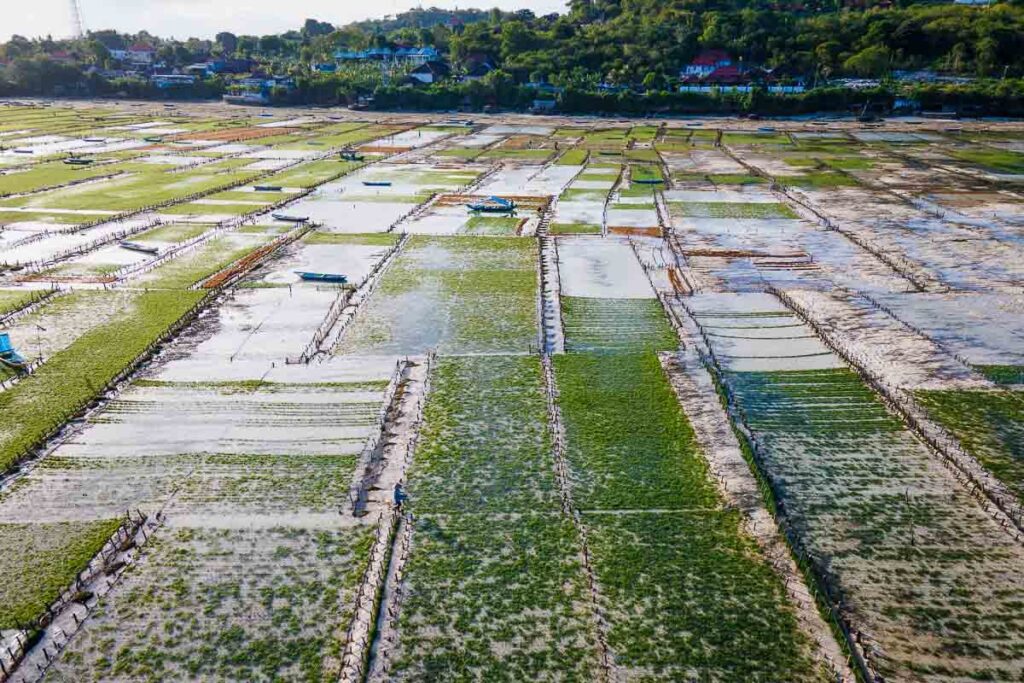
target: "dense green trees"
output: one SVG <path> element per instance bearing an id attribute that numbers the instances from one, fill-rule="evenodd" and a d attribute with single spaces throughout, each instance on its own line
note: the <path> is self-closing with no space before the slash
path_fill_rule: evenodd
<path id="1" fill-rule="evenodd" d="M 726 49 L 741 66 L 763 66 L 782 78 L 803 78 L 810 85 L 822 85 L 840 76 L 884 79 L 895 70 L 926 70 L 986 80 L 971 87 L 1006 101 L 1006 92 L 1020 90 L 1016 80 L 1024 77 L 1024 3 L 1000 2 L 986 7 L 899 1 L 893 8 L 844 9 L 844 0 L 794 0 L 784 7 L 775 0 L 571 0 L 569 13 L 536 16 L 531 12 L 415 10 L 391 18 L 339 27 L 311 18 L 298 30 L 264 37 L 219 33 L 214 41 L 162 41 L 145 34 L 124 36 L 105 30 L 78 41 L 28 40 L 17 36 L 0 47 L 0 58 L 10 63 L 0 74 L 0 92 L 38 94 L 73 91 L 99 93 L 110 91 L 84 71 L 111 66 L 110 51 L 141 40 L 156 45 L 158 59 L 173 68 L 217 56 L 254 58 L 268 71 L 296 76 L 301 88 L 292 101 L 341 102 L 376 93 L 384 101 L 426 107 L 431 102 L 483 102 L 506 105 L 531 101 L 533 95 L 515 84 L 544 80 L 566 89 L 564 102 L 596 97 L 601 83 L 647 93 L 643 102 L 659 101 L 671 109 L 681 100 L 666 93 L 675 88 L 681 68 L 703 49 Z M 413 95 L 400 87 L 404 71 L 347 65 L 334 74 L 315 73 L 312 64 L 333 61 L 334 52 L 400 45 L 433 46 L 449 59 L 456 77 L 483 60 L 501 71 L 483 84 L 445 84 Z M 60 50 L 71 53 L 74 64 L 52 58 Z M 618 102 L 618 95 L 600 95 L 600 102 Z M 931 88 L 931 95 L 950 89 Z"/>

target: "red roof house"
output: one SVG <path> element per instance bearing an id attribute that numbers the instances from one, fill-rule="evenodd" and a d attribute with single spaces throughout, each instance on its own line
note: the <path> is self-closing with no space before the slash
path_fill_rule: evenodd
<path id="1" fill-rule="evenodd" d="M 732 66 L 733 62 L 731 57 L 725 50 L 705 50 L 698 54 L 691 63 L 684 68 L 681 74 L 684 78 L 688 76 L 705 76 L 720 68 Z"/>

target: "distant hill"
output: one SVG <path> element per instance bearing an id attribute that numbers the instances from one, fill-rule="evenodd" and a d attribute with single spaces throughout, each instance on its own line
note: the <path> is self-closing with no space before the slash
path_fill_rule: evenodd
<path id="1" fill-rule="evenodd" d="M 437 8 L 416 8 L 391 17 L 354 22 L 347 26 L 369 32 L 379 32 L 386 33 L 407 28 L 419 29 L 424 28 L 431 28 L 440 24 L 445 24 L 455 20 L 464 24 L 474 23 L 488 20 L 491 14 L 487 11 L 475 9 L 457 10 L 448 10 Z"/>

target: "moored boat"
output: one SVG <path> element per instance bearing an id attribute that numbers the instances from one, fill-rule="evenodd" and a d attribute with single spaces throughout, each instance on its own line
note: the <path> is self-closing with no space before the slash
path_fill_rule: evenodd
<path id="1" fill-rule="evenodd" d="M 133 251 L 154 255 L 159 253 L 159 248 L 154 246 L 145 245 L 137 242 L 123 240 L 118 242 L 118 245 L 122 248 Z"/>
<path id="2" fill-rule="evenodd" d="M 299 223 L 303 223 L 308 222 L 309 218 L 305 216 L 297 216 L 279 213 L 272 213 L 272 217 L 276 220 L 287 222 Z"/>
<path id="3" fill-rule="evenodd" d="M 304 281 L 329 283 L 346 284 L 348 280 L 347 276 L 340 274 L 299 271 L 294 272 Z"/>

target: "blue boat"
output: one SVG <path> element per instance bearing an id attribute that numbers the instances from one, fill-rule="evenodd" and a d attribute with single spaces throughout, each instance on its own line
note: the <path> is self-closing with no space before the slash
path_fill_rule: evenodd
<path id="1" fill-rule="evenodd" d="M 279 221 L 297 223 L 303 223 L 308 222 L 309 218 L 305 216 L 297 216 L 280 213 L 272 213 L 272 218 Z"/>
<path id="2" fill-rule="evenodd" d="M 0 365 L 2 365 L 20 371 L 26 369 L 27 362 L 13 347 L 8 333 L 0 333 Z"/>
<path id="3" fill-rule="evenodd" d="M 492 196 L 485 201 L 472 203 L 467 205 L 471 212 L 494 213 L 511 213 L 516 211 L 517 206 L 515 202 L 498 197 Z"/>
<path id="4" fill-rule="evenodd" d="M 304 281 L 343 284 L 347 284 L 348 280 L 347 276 L 339 274 L 322 273 L 299 271 L 294 272 Z"/>
<path id="5" fill-rule="evenodd" d="M 631 181 L 635 184 L 642 185 L 656 185 L 665 183 L 663 179 L 639 179 Z"/>
<path id="6" fill-rule="evenodd" d="M 374 187 L 389 187 L 392 185 L 391 181 L 363 181 L 363 186 Z"/>
<path id="7" fill-rule="evenodd" d="M 118 241 L 118 245 L 122 248 L 133 251 L 154 255 L 159 254 L 159 247 L 151 246 L 125 240 Z"/>

